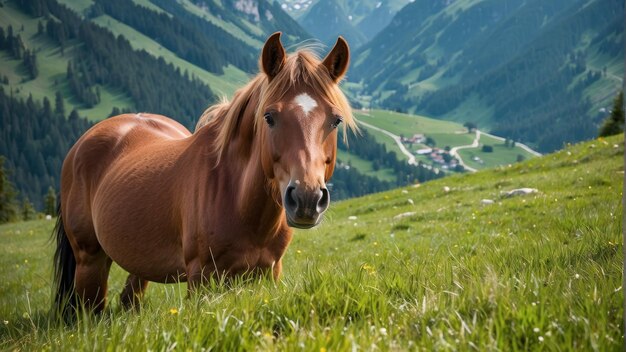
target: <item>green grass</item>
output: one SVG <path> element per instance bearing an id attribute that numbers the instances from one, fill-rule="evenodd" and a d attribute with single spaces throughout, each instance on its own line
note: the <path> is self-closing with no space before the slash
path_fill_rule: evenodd
<path id="1" fill-rule="evenodd" d="M 361 158 L 351 153 L 341 150 L 337 150 L 337 159 L 344 163 L 347 163 L 358 170 L 362 173 L 369 176 L 375 177 L 383 181 L 395 182 L 396 178 L 391 169 L 384 169 L 374 170 L 372 162 Z"/>
<path id="2" fill-rule="evenodd" d="M 372 110 L 367 114 L 356 112 L 357 119 L 371 124 L 389 131 L 397 135 L 411 136 L 416 133 L 423 133 L 427 134 L 436 133 L 452 133 L 464 130 L 462 124 L 415 115 L 412 115 L 382 110 Z"/>
<path id="3" fill-rule="evenodd" d="M 94 1 L 92 0 L 60 0 L 59 3 L 63 4 L 74 11 L 81 15 L 84 15 L 86 10 L 88 10 L 89 7 L 93 5 Z"/>
<path id="4" fill-rule="evenodd" d="M 472 174 L 456 175 L 421 185 L 332 204 L 324 223 L 314 230 L 298 231 L 284 258 L 284 276 L 276 283 L 266 280 L 212 287 L 187 299 L 184 285 L 150 285 L 141 313 L 121 312 L 116 297 L 122 288 L 124 273 L 116 267 L 110 280 L 111 306 L 101 317 L 83 318 L 74 326 L 60 326 L 48 320 L 52 247 L 48 239 L 53 223 L 38 221 L 0 226 L 0 350 L 192 350 L 209 349 L 235 351 L 240 350 L 330 351 L 351 350 L 482 350 L 618 351 L 623 349 L 622 228 L 623 136 L 575 145 L 563 151 L 507 167 L 500 167 Z M 500 192 L 520 187 L 536 187 L 540 193 L 503 199 Z M 494 199 L 495 205 L 480 205 L 484 198 Z M 396 215 L 413 212 L 400 219 Z"/>
<path id="5" fill-rule="evenodd" d="M 471 145 L 475 137 L 474 133 L 471 134 L 467 133 L 429 133 L 425 135 L 434 139 L 438 148 L 443 148 L 447 146 L 451 147 L 458 146 L 467 145 Z"/>
<path id="6" fill-rule="evenodd" d="M 458 151 L 465 163 L 469 166 L 478 169 L 478 170 L 502 165 L 512 164 L 517 162 L 518 155 L 522 156 L 524 161 L 525 160 L 535 157 L 534 155 L 519 147 L 506 147 L 503 141 L 493 138 L 482 133 L 480 140 L 479 148 L 466 149 L 462 149 Z M 489 145 L 493 147 L 493 152 L 482 152 L 482 145 Z M 478 157 L 484 162 L 482 164 L 473 160 L 474 155 Z"/>

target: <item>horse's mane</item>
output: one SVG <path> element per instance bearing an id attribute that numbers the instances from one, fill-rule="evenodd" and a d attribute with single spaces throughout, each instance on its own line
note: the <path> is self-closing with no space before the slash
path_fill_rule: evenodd
<path id="1" fill-rule="evenodd" d="M 346 98 L 339 88 L 338 84 L 334 82 L 316 54 L 308 49 L 301 49 L 287 57 L 279 73 L 269 82 L 266 74 L 262 73 L 257 74 L 249 83 L 235 92 L 232 101 L 224 99 L 219 103 L 208 108 L 199 119 L 194 133 L 203 128 L 210 128 L 218 131 L 214 143 L 213 153 L 218 165 L 225 148 L 231 140 L 246 109 L 250 105 L 255 106 L 255 129 L 257 122 L 263 117 L 265 107 L 278 101 L 290 90 L 301 84 L 310 88 L 328 104 L 338 109 L 344 121 L 343 128 L 344 141 L 347 137 L 347 127 L 354 132 L 358 130 L 351 108 Z"/>

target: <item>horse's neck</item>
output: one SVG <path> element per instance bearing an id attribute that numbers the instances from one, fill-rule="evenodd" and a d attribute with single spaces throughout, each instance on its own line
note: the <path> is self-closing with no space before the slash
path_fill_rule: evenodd
<path id="1" fill-rule="evenodd" d="M 242 110 L 242 114 L 239 118 L 238 131 L 228 143 L 216 167 L 214 158 L 203 157 L 210 154 L 211 142 L 218 133 L 207 125 L 195 133 L 192 138 L 197 139 L 191 144 L 196 148 L 190 148 L 189 152 L 198 155 L 203 162 L 202 168 L 209 171 L 207 177 L 205 191 L 213 192 L 213 194 L 223 194 L 229 199 L 223 199 L 223 204 L 228 204 L 243 222 L 258 230 L 257 236 L 261 234 L 271 236 L 286 224 L 282 207 L 274 199 L 262 168 L 260 152 L 260 141 L 254 130 L 254 107 L 250 106 Z"/>

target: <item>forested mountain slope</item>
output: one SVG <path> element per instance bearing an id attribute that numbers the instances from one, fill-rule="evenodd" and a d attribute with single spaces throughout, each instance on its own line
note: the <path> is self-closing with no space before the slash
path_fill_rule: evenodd
<path id="1" fill-rule="evenodd" d="M 261 1 L 251 3 L 257 7 L 239 7 L 235 4 L 213 2 L 125 1 L 73 1 L 38 0 L 34 1 L 5 1 L 0 8 L 0 117 L 0 155 L 4 156 L 22 198 L 28 197 L 41 210 L 43 196 L 50 186 L 58 189 L 61 164 L 67 150 L 84 131 L 95 121 L 126 111 L 150 111 L 173 117 L 191 129 L 204 109 L 218 99 L 218 95 L 232 91 L 247 82 L 249 74 L 256 73 L 259 48 L 266 36 L 265 31 L 274 31 L 276 26 L 286 25 L 285 44 L 301 42 L 307 35 L 295 22 L 274 5 Z M 425 170 L 409 170 L 384 178 L 364 175 L 356 168 L 339 170 L 334 180 L 340 185 L 352 184 L 353 188 L 337 189 L 334 197 L 350 197 L 440 176 Z M 385 154 L 384 167 L 390 170 L 404 170 L 407 166 L 392 154 Z M 254 17 L 259 10 L 264 19 Z M 209 12 L 221 18 L 208 16 Z"/>
<path id="2" fill-rule="evenodd" d="M 370 42 L 358 50 L 349 79 L 362 83 L 361 95 L 370 95 L 374 106 L 403 110 L 460 121 L 474 121 L 491 128 L 493 132 L 515 140 L 527 142 L 544 151 L 559 149 L 564 142 L 581 140 L 595 135 L 599 122 L 605 116 L 597 112 L 607 106 L 620 86 L 623 73 L 623 2 L 618 0 L 558 0 L 547 2 L 539 0 L 475 1 L 417 0 L 401 10 L 389 25 Z"/>

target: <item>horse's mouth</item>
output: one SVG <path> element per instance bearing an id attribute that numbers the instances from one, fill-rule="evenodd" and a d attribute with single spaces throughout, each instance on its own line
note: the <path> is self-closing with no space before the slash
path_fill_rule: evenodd
<path id="1" fill-rule="evenodd" d="M 321 216 L 318 216 L 317 219 L 312 219 L 312 221 L 304 221 L 300 220 L 298 221 L 291 219 L 291 218 L 287 213 L 287 222 L 288 226 L 299 229 L 309 229 L 314 227 L 318 225 L 321 219 Z"/>

